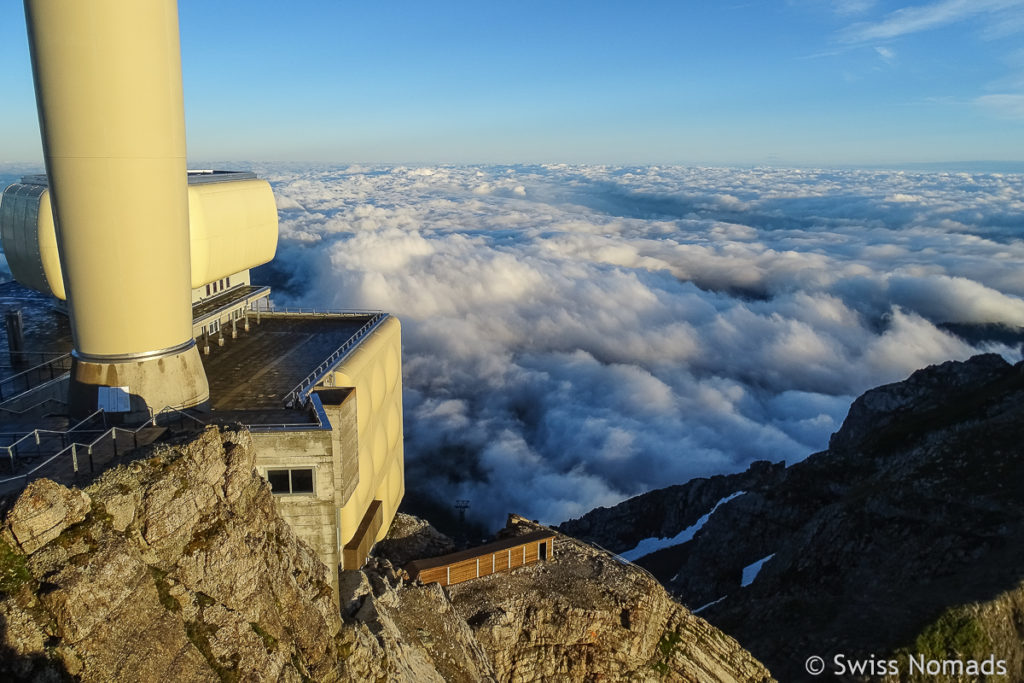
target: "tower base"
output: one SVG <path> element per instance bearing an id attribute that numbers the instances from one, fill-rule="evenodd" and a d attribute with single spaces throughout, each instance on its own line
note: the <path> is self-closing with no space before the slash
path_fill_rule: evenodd
<path id="1" fill-rule="evenodd" d="M 208 408 L 209 388 L 204 368 L 194 339 L 186 344 L 161 353 L 132 358 L 106 358 L 87 356 L 73 352 L 68 395 L 69 414 L 76 417 L 84 417 L 102 408 L 109 417 L 120 417 L 126 423 L 141 423 L 165 409 Z"/>

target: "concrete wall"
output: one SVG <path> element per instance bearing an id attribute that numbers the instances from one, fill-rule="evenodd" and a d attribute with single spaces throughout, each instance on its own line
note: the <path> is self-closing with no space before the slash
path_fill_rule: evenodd
<path id="1" fill-rule="evenodd" d="M 257 451 L 257 466 L 263 477 L 269 469 L 314 468 L 315 493 L 276 495 L 280 512 L 301 538 L 311 544 L 329 567 L 358 568 L 342 566 L 341 549 L 353 540 L 368 511 L 379 500 L 381 508 L 381 523 L 372 540 L 380 540 L 386 535 L 404 493 L 404 463 L 401 361 L 401 329 L 397 318 L 388 318 L 360 343 L 324 382 L 333 386 L 318 386 L 314 391 L 332 428 L 328 430 L 253 432 Z"/>
<path id="2" fill-rule="evenodd" d="M 341 559 L 338 541 L 338 507 L 335 501 L 336 480 L 334 452 L 330 430 L 305 430 L 293 432 L 253 432 L 253 439 L 256 450 L 257 469 L 262 476 L 267 477 L 267 470 L 312 468 L 314 472 L 314 494 L 287 494 L 274 496 L 281 514 L 299 538 L 309 544 L 331 570 L 339 566 Z M 332 582 L 336 582 L 336 571 L 330 571 Z"/>
<path id="3" fill-rule="evenodd" d="M 253 432 L 257 470 L 266 478 L 268 470 L 312 468 L 314 472 L 314 494 L 276 494 L 275 498 L 280 512 L 299 538 L 308 543 L 331 570 L 332 583 L 337 590 L 337 569 L 342 563 L 339 523 L 341 510 L 349 501 L 359 482 L 356 391 L 349 389 L 326 389 L 315 392 L 329 421 L 329 429 Z"/>

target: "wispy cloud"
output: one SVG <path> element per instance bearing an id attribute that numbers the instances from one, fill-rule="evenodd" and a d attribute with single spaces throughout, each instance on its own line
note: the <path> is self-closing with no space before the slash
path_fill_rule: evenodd
<path id="1" fill-rule="evenodd" d="M 876 46 L 874 49 L 880 57 L 887 62 L 891 62 L 895 60 L 896 54 L 894 50 L 890 48 L 881 46 Z"/>
<path id="2" fill-rule="evenodd" d="M 869 10 L 876 4 L 876 0 L 833 0 L 832 5 L 834 10 L 837 14 L 844 15 L 860 14 Z"/>
<path id="3" fill-rule="evenodd" d="M 991 94 L 975 98 L 975 103 L 998 117 L 1024 121 L 1024 94 Z"/>
<path id="4" fill-rule="evenodd" d="M 1024 0 L 943 0 L 932 4 L 906 7 L 896 10 L 880 20 L 854 24 L 841 33 L 841 39 L 847 42 L 866 42 L 889 39 L 933 29 L 985 15 L 1001 18 L 1005 12 L 1012 11 L 1015 18 L 1016 11 L 1024 7 Z"/>

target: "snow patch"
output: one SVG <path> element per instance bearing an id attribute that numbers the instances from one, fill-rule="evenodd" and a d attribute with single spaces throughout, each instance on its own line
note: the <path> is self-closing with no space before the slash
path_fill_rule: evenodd
<path id="1" fill-rule="evenodd" d="M 728 597 L 727 595 L 721 597 L 698 608 L 691 611 L 692 614 L 697 614 L 706 609 L 714 605 L 719 603 Z"/>
<path id="2" fill-rule="evenodd" d="M 719 506 L 745 493 L 745 491 L 738 491 L 718 501 L 711 510 L 700 518 L 692 525 L 672 537 L 662 538 L 651 537 L 643 539 L 633 548 L 622 553 L 621 556 L 632 562 L 655 551 L 688 542 L 706 523 Z"/>
<path id="3" fill-rule="evenodd" d="M 757 577 L 764 563 L 765 563 L 774 557 L 774 553 L 762 558 L 747 566 L 742 571 L 741 587 L 745 587 L 751 584 Z"/>

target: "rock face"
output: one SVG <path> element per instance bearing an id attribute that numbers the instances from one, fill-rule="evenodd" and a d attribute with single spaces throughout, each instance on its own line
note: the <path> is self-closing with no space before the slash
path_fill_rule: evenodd
<path id="1" fill-rule="evenodd" d="M 437 584 L 408 586 L 387 557 L 375 557 L 363 571 L 346 573 L 342 600 L 346 617 L 367 626 L 378 638 L 390 659 L 410 667 L 399 672 L 402 680 L 475 681 L 529 681 L 652 680 L 755 682 L 772 680 L 768 671 L 730 638 L 674 602 L 651 575 L 602 551 L 560 534 L 556 536 L 554 557 L 547 561 L 445 588 Z M 526 534 L 541 527 L 513 515 L 509 534 Z M 404 547 L 423 541 L 407 536 L 391 543 L 387 551 L 397 558 L 404 556 Z M 398 526 L 407 528 L 414 523 L 406 517 Z"/>
<path id="2" fill-rule="evenodd" d="M 785 464 L 758 461 L 751 464 L 746 472 L 730 475 L 718 475 L 707 478 L 696 478 L 684 484 L 671 486 L 639 495 L 610 508 L 598 507 L 579 518 L 564 522 L 557 528 L 564 533 L 590 543 L 595 543 L 616 553 L 621 553 L 635 546 L 641 538 L 670 538 L 694 524 L 720 500 L 739 491 L 760 491 L 775 485 L 784 476 Z"/>
<path id="3" fill-rule="evenodd" d="M 193 439 L 147 449 L 127 465 L 108 471 L 82 492 L 42 479 L 27 487 L 0 527 L 0 680 L 105 681 L 171 680 L 392 681 L 581 680 L 600 676 L 712 681 L 769 680 L 768 672 L 731 639 L 672 601 L 654 580 L 635 567 L 622 565 L 606 554 L 561 536 L 554 560 L 458 588 L 410 584 L 398 565 L 413 557 L 447 552 L 451 542 L 421 521 L 401 515 L 393 533 L 361 572 L 342 572 L 340 607 L 331 589 L 326 568 L 280 517 L 267 484 L 253 469 L 254 451 L 247 432 L 210 429 Z"/>
<path id="4" fill-rule="evenodd" d="M 926 675 L 915 678 L 909 667 L 909 657 L 981 662 L 991 656 L 1004 662 L 1007 680 L 1024 680 L 1024 496 L 1024 363 L 1012 366 L 995 355 L 926 368 L 902 382 L 871 390 L 857 400 L 829 448 L 789 467 L 775 485 L 746 493 L 721 506 L 690 542 L 638 561 L 653 570 L 677 597 L 745 646 L 784 681 L 806 679 L 805 660 L 814 655 L 824 658 L 829 673 L 841 673 L 835 659 L 892 658 L 904 680 L 945 680 Z M 868 670 L 867 679 L 881 679 L 881 672 Z"/>
<path id="5" fill-rule="evenodd" d="M 553 560 L 532 565 L 505 576 L 498 574 L 450 587 L 451 603 L 468 624 L 486 652 L 490 653 L 496 677 L 504 681 L 550 680 L 556 681 L 613 680 L 642 680 L 663 677 L 670 680 L 755 682 L 770 680 L 769 672 L 731 639 L 672 600 L 652 576 L 604 552 L 563 535 L 557 535 Z M 540 528 L 526 520 L 516 518 L 515 527 L 526 533 Z"/>
<path id="6" fill-rule="evenodd" d="M 268 487 L 253 473 L 253 449 L 247 433 L 209 431 L 187 444 L 152 451 L 149 458 L 109 471 L 83 493 L 43 479 L 28 486 L 7 518 L 2 531 L 4 564 L 15 579 L 2 588 L 8 596 L 0 605 L 5 650 L 0 673 L 8 678 L 57 680 L 67 674 L 86 680 L 218 680 L 229 673 L 237 677 L 294 680 L 337 677 L 343 669 L 342 646 L 337 637 L 341 624 L 324 566 L 308 548 L 300 544 L 277 513 Z"/>

